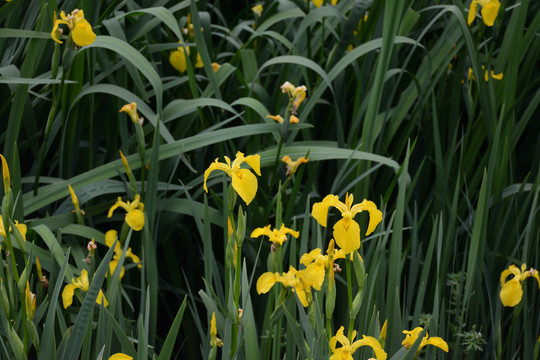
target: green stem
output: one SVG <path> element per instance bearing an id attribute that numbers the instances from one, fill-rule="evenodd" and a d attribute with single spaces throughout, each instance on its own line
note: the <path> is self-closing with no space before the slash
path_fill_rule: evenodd
<path id="1" fill-rule="evenodd" d="M 352 289 L 351 278 L 350 261 L 346 261 L 347 286 L 348 299 L 349 319 L 348 334 L 348 338 L 351 339 L 354 325 L 354 317 L 353 319 L 351 315 L 352 309 Z"/>

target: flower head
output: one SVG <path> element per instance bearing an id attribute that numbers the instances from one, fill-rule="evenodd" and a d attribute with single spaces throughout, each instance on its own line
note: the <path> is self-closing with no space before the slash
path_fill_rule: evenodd
<path id="1" fill-rule="evenodd" d="M 214 72 L 215 74 L 221 67 L 221 65 L 219 63 L 215 62 L 214 61 L 211 65 Z"/>
<path id="2" fill-rule="evenodd" d="M 217 327 L 216 322 L 215 311 L 212 316 L 210 330 L 210 334 L 211 338 L 210 342 L 211 346 L 215 346 L 219 347 L 223 346 L 223 341 L 217 337 Z"/>
<path id="3" fill-rule="evenodd" d="M 119 242 L 116 242 L 113 258 L 109 264 L 109 270 L 112 275 L 116 268 L 123 253 L 123 249 Z M 117 230 L 109 230 L 105 235 L 105 241 L 106 245 L 110 248 L 112 247 L 117 236 Z M 125 255 L 126 258 L 130 258 L 140 268 L 142 268 L 142 264 L 140 258 L 132 252 L 131 248 L 128 248 Z M 122 266 L 119 277 L 119 280 L 123 278 L 125 271 L 124 266 Z"/>
<path id="4" fill-rule="evenodd" d="M 125 112 L 130 118 L 134 124 L 138 124 L 139 122 L 139 116 L 137 112 L 137 106 L 135 102 L 132 102 L 132 103 L 124 105 L 119 111 L 120 112 Z"/>
<path id="5" fill-rule="evenodd" d="M 16 219 L 15 223 L 15 227 L 18 229 L 22 236 L 24 241 L 26 241 L 27 226 L 26 225 L 21 223 L 21 225 Z M 4 237 L 5 238 L 7 236 L 6 231 L 11 232 L 12 230 L 10 226 L 7 227 L 7 230 L 4 226 L 2 215 L 0 215 L 0 236 Z"/>
<path id="6" fill-rule="evenodd" d="M 262 14 L 263 10 L 263 6 L 260 4 L 259 4 L 252 7 L 251 10 L 255 15 L 256 17 L 260 17 Z"/>
<path id="7" fill-rule="evenodd" d="M 300 233 L 284 226 L 284 224 L 281 224 L 280 230 L 276 229 L 270 230 L 270 224 L 263 228 L 256 228 L 251 234 L 251 238 L 256 238 L 264 235 L 268 236 L 270 241 L 276 244 L 282 245 L 287 239 L 287 235 L 290 234 L 297 239 Z"/>
<path id="8" fill-rule="evenodd" d="M 499 12 L 500 4 L 499 0 L 472 0 L 469 10 L 468 19 L 468 25 L 470 26 L 474 20 L 476 16 L 478 5 L 482 6 L 481 12 L 483 21 L 486 26 L 493 26 L 496 18 Z"/>
<path id="9" fill-rule="evenodd" d="M 448 346 L 446 342 L 442 338 L 438 337 L 433 337 L 429 338 L 427 332 L 425 336 L 422 340 L 417 352 L 419 352 L 424 346 L 428 345 L 432 345 L 438 347 L 444 351 L 448 353 Z M 409 331 L 404 329 L 403 333 L 407 335 L 401 344 L 407 349 L 408 349 L 413 345 L 422 331 L 423 331 L 423 327 L 417 327 L 414 329 Z"/>
<path id="10" fill-rule="evenodd" d="M 258 294 L 267 293 L 277 282 L 281 283 L 285 288 L 290 287 L 294 293 L 296 293 L 301 304 L 305 307 L 307 307 L 311 301 L 312 297 L 311 290 L 313 286 L 316 290 L 320 290 L 324 277 L 323 273 L 322 281 L 315 283 L 310 282 L 316 279 L 321 279 L 317 276 L 312 276 L 314 271 L 317 271 L 313 268 L 309 269 L 298 270 L 291 266 L 290 266 L 289 271 L 281 274 L 268 272 L 261 275 L 258 280 L 256 286 Z"/>
<path id="11" fill-rule="evenodd" d="M 74 9 L 72 13 L 66 16 L 64 10 L 60 14 L 60 19 L 57 19 L 55 12 L 54 17 L 54 21 L 53 28 L 51 32 L 51 38 L 56 42 L 62 44 L 60 37 L 62 32 L 58 25 L 62 24 L 67 25 L 70 31 L 70 34 L 75 44 L 79 46 L 86 46 L 92 44 L 96 38 L 96 34 L 92 31 L 92 27 L 89 22 L 85 19 L 83 10 Z"/>
<path id="12" fill-rule="evenodd" d="M 370 346 L 374 351 L 377 360 L 386 360 L 387 354 L 381 346 L 379 342 L 373 337 L 363 335 L 362 339 L 355 341 L 351 344 L 350 340 L 344 335 L 344 328 L 342 325 L 334 337 L 330 338 L 330 348 L 333 354 L 331 355 L 330 360 L 353 360 L 352 354 L 361 346 Z M 353 331 L 352 336 L 352 341 L 356 336 L 356 331 Z M 339 348 L 336 348 L 338 341 L 343 346 Z"/>
<path id="13" fill-rule="evenodd" d="M 118 197 L 117 202 L 110 208 L 107 216 L 108 218 L 112 217 L 113 212 L 119 207 L 123 208 L 127 213 L 125 219 L 126 223 L 132 228 L 136 231 L 140 231 L 144 226 L 145 222 L 144 213 L 144 204 L 140 200 L 140 195 L 136 194 L 133 202 L 123 202 L 121 198 L 122 197 Z"/>
<path id="14" fill-rule="evenodd" d="M 282 124 L 284 123 L 284 119 L 279 114 L 277 115 L 267 115 L 266 117 L 274 120 L 280 124 Z M 292 124 L 299 123 L 299 119 L 295 115 L 291 114 L 288 122 Z"/>
<path id="15" fill-rule="evenodd" d="M 208 177 L 212 171 L 217 170 L 225 171 L 232 180 L 232 185 L 234 189 L 238 194 L 246 203 L 248 205 L 254 199 L 258 186 L 257 179 L 253 173 L 250 170 L 241 168 L 241 164 L 245 162 L 249 165 L 258 176 L 261 176 L 260 169 L 260 155 L 257 154 L 244 157 L 244 154 L 238 151 L 235 159 L 231 165 L 231 160 L 226 155 L 225 158 L 226 164 L 219 162 L 217 158 L 207 169 L 204 174 L 204 182 L 203 186 L 205 191 L 208 192 L 206 184 Z"/>
<path id="16" fill-rule="evenodd" d="M 182 45 L 175 50 L 170 53 L 169 61 L 173 67 L 182 73 L 186 71 L 187 67 L 186 62 L 186 51 L 189 57 L 190 51 L 190 47 L 188 46 L 183 47 Z M 202 60 L 200 55 L 201 54 L 197 53 L 195 68 L 202 68 L 203 66 Z"/>
<path id="17" fill-rule="evenodd" d="M 309 161 L 309 158 L 303 157 L 298 158 L 296 161 L 292 161 L 292 159 L 287 155 L 283 157 L 282 157 L 281 161 L 285 163 L 286 163 L 287 172 L 286 173 L 287 176 L 295 173 L 300 165 Z"/>
<path id="18" fill-rule="evenodd" d="M 346 194 L 345 203 L 341 202 L 337 195 L 328 195 L 320 202 L 314 204 L 312 210 L 312 215 L 322 226 L 326 227 L 327 223 L 327 215 L 329 207 L 333 206 L 341 212 L 343 218 L 336 223 L 333 228 L 333 233 L 336 244 L 348 254 L 360 247 L 360 227 L 353 218 L 356 214 L 366 210 L 369 212 L 369 223 L 366 236 L 373 232 L 382 219 L 382 213 L 373 202 L 364 199 L 361 203 L 353 205 L 353 195 Z"/>
<path id="19" fill-rule="evenodd" d="M 531 268 L 528 271 L 526 264 L 522 264 L 521 270 L 514 265 L 510 265 L 509 268 L 503 271 L 500 278 L 501 286 L 500 298 L 503 305 L 509 307 L 513 307 L 520 303 L 523 295 L 522 283 L 529 277 L 534 277 L 537 281 L 540 289 L 540 279 L 538 270 Z M 509 275 L 514 275 L 510 280 L 506 280 Z"/>
<path id="20" fill-rule="evenodd" d="M 289 99 L 293 101 L 293 107 L 295 111 L 296 111 L 303 100 L 305 99 L 306 95 L 307 87 L 304 85 L 297 87 L 287 81 L 280 87 L 283 93 L 287 93 L 289 97 Z"/>
<path id="21" fill-rule="evenodd" d="M 63 304 L 64 308 L 69 307 L 72 303 L 75 289 L 79 289 L 87 293 L 90 285 L 88 277 L 88 273 L 85 269 L 81 271 L 81 276 L 77 278 L 72 280 L 71 284 L 66 285 L 62 293 Z M 105 307 L 109 305 L 102 291 L 100 290 L 97 298 L 96 299 L 96 303 L 100 304 L 103 302 Z"/>

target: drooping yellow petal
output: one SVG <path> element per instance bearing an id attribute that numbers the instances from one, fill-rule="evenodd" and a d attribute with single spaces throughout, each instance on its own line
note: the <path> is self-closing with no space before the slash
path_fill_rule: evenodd
<path id="1" fill-rule="evenodd" d="M 266 117 L 274 120 L 280 124 L 281 124 L 285 121 L 284 120 L 281 116 L 281 115 L 277 114 L 279 115 L 267 115 Z"/>
<path id="2" fill-rule="evenodd" d="M 250 236 L 252 238 L 256 238 L 264 235 L 269 237 L 272 235 L 272 231 L 270 229 L 270 225 L 268 225 L 263 228 L 258 228 L 254 229 Z"/>
<path id="3" fill-rule="evenodd" d="M 72 38 L 75 43 L 79 46 L 86 46 L 92 44 L 96 38 L 96 34 L 94 33 L 90 24 L 87 20 L 83 18 L 77 21 L 76 25 L 73 29 L 71 35 L 72 33 Z"/>
<path id="4" fill-rule="evenodd" d="M 491 1 L 483 6 L 481 10 L 482 18 L 486 26 L 493 26 L 499 11 L 500 6 L 500 2 L 497 0 L 491 0 Z"/>
<path id="5" fill-rule="evenodd" d="M 387 354 L 383 349 L 377 339 L 373 338 L 375 337 L 367 336 L 363 335 L 363 338 L 354 342 L 351 346 L 351 352 L 353 352 L 357 349 L 362 346 L 368 346 L 372 348 L 375 353 L 376 357 L 377 360 L 386 360 L 387 356 Z"/>
<path id="6" fill-rule="evenodd" d="M 187 68 L 185 51 L 183 47 L 180 47 L 176 50 L 171 52 L 170 54 L 169 61 L 174 68 L 182 73 L 184 73 L 185 72 Z M 185 47 L 187 48 L 187 52 L 189 55 L 189 47 Z"/>
<path id="7" fill-rule="evenodd" d="M 360 228 L 358 224 L 353 220 L 348 220 L 348 226 L 346 226 L 347 219 L 340 219 L 334 226 L 334 230 L 333 235 L 336 242 L 339 247 L 347 254 L 351 253 L 351 252 L 360 248 Z"/>
<path id="8" fill-rule="evenodd" d="M 261 275 L 257 281 L 256 287 L 258 295 L 266 293 L 273 287 L 277 280 L 277 273 L 267 272 Z"/>
<path id="9" fill-rule="evenodd" d="M 134 209 L 134 210 L 129 211 L 126 216 L 125 220 L 128 225 L 136 231 L 139 231 L 143 229 L 145 223 L 145 219 L 144 212 L 138 209 Z"/>
<path id="10" fill-rule="evenodd" d="M 438 337 L 430 337 L 425 341 L 425 345 L 432 345 L 437 347 L 441 349 L 446 352 L 450 351 L 449 350 L 448 345 L 442 338 Z M 421 342 L 424 343 L 424 341 Z"/>
<path id="11" fill-rule="evenodd" d="M 211 172 L 215 170 L 220 170 L 224 171 L 230 176 L 232 176 L 231 167 L 225 164 L 218 162 L 217 158 L 207 169 L 204 174 L 204 180 L 203 187 L 206 193 L 207 191 L 208 193 L 207 184 L 206 186 L 207 179 Z"/>
<path id="12" fill-rule="evenodd" d="M 314 204 L 312 210 L 312 216 L 316 219 L 318 223 L 324 227 L 328 226 L 327 225 L 327 217 L 328 211 L 330 206 L 335 206 L 334 204 L 339 201 L 339 197 L 335 195 L 330 194 L 325 197 L 322 201 Z"/>
<path id="13" fill-rule="evenodd" d="M 307 267 L 303 270 L 304 276 L 306 280 L 313 288 L 317 290 L 321 290 L 322 285 L 324 281 L 325 275 L 325 270 L 324 263 L 318 262 L 313 262 Z"/>
<path id="14" fill-rule="evenodd" d="M 196 60 L 196 62 L 195 67 L 198 68 L 203 68 L 202 57 L 201 59 L 200 53 L 197 53 Z"/>
<path id="15" fill-rule="evenodd" d="M 369 221 L 368 228 L 365 235 L 368 235 L 374 231 L 377 226 L 382 220 L 382 211 L 378 210 L 376 204 L 371 201 L 365 200 L 361 203 L 353 206 L 352 205 L 351 212 L 353 216 L 358 212 L 367 210 L 369 214 Z"/>
<path id="16" fill-rule="evenodd" d="M 27 226 L 25 224 L 19 223 L 16 219 L 15 223 L 15 227 L 18 229 L 22 236 L 24 241 L 26 241 Z"/>
<path id="17" fill-rule="evenodd" d="M 521 301 L 523 294 L 522 287 L 520 281 L 515 278 L 505 283 L 502 287 L 500 293 L 500 297 L 502 304 L 506 307 L 513 307 L 517 305 Z"/>
<path id="18" fill-rule="evenodd" d="M 251 171 L 247 169 L 239 169 L 233 173 L 232 178 L 232 185 L 234 189 L 247 205 L 252 201 L 256 194 L 258 186 L 257 179 Z"/>
<path id="19" fill-rule="evenodd" d="M 244 162 L 246 162 L 254 171 L 257 175 L 261 176 L 260 169 L 260 155 L 258 154 L 254 154 L 256 155 L 250 155 L 244 158 Z"/>
<path id="20" fill-rule="evenodd" d="M 63 305 L 66 310 L 72 303 L 74 294 L 75 287 L 73 284 L 69 284 L 64 287 L 62 294 L 63 304 Z"/>
<path id="21" fill-rule="evenodd" d="M 131 360 L 134 358 L 130 356 L 122 353 L 117 353 L 110 356 L 108 360 Z"/>

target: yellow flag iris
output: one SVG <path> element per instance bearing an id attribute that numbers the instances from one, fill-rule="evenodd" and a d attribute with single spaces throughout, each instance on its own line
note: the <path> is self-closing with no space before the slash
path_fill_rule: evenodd
<path id="1" fill-rule="evenodd" d="M 540 279 L 538 270 L 531 268 L 528 271 L 526 264 L 522 264 L 521 270 L 514 265 L 510 265 L 509 268 L 503 271 L 500 278 L 501 286 L 500 298 L 503 305 L 509 307 L 513 307 L 520 303 L 523 295 L 522 282 L 524 282 L 527 278 L 532 277 L 536 279 L 540 289 Z M 514 276 L 509 280 L 506 279 L 510 275 Z"/>
<path id="2" fill-rule="evenodd" d="M 355 215 L 363 211 L 368 211 L 370 216 L 368 228 L 366 234 L 367 235 L 373 232 L 382 219 L 382 213 L 373 202 L 364 199 L 361 203 L 353 205 L 353 195 L 346 194 L 345 203 L 341 202 L 337 195 L 328 195 L 320 202 L 314 204 L 312 210 L 312 215 L 322 226 L 327 227 L 327 214 L 331 206 L 337 208 L 341 213 L 343 218 L 336 223 L 333 228 L 334 230 L 333 235 L 338 246 L 348 254 L 360 247 L 360 228 L 354 219 Z"/>
<path id="3" fill-rule="evenodd" d="M 58 27 L 62 24 L 67 25 L 70 31 L 70 34 L 74 43 L 79 46 L 86 46 L 92 44 L 96 38 L 96 34 L 94 33 L 90 24 L 84 17 L 84 10 L 75 9 L 71 14 L 67 15 L 63 10 L 60 14 L 60 20 L 56 16 L 56 12 L 54 15 L 54 21 L 53 28 L 51 32 L 51 38 L 56 42 L 62 44 L 60 37 L 62 30 Z"/>
<path id="4" fill-rule="evenodd" d="M 352 355 L 359 347 L 368 346 L 372 348 L 375 354 L 377 360 L 386 360 L 387 354 L 381 346 L 379 342 L 373 337 L 363 335 L 362 339 L 352 342 L 344 335 L 344 328 L 342 325 L 335 335 L 330 340 L 330 347 L 332 354 L 329 360 L 354 360 Z M 356 336 L 356 331 L 353 331 L 352 336 L 352 341 Z M 335 348 L 338 342 L 342 345 L 340 348 Z"/>
<path id="5" fill-rule="evenodd" d="M 300 165 L 309 161 L 309 158 L 303 157 L 298 158 L 295 162 L 290 158 L 291 157 L 287 155 L 282 157 L 281 161 L 285 163 L 286 165 L 287 171 L 286 175 L 288 176 L 288 175 L 296 173 L 297 170 Z"/>
<path id="6" fill-rule="evenodd" d="M 442 338 L 438 337 L 432 337 L 430 338 L 427 333 L 427 331 L 425 336 L 422 340 L 417 352 L 419 352 L 425 345 L 430 345 L 438 347 L 444 351 L 448 353 L 448 346 L 446 342 Z M 402 343 L 402 344 L 407 350 L 414 344 L 420 334 L 424 329 L 421 327 L 417 327 L 411 331 L 405 330 L 403 332 L 406 336 Z"/>
<path id="7" fill-rule="evenodd" d="M 118 197 L 117 202 L 110 208 L 107 216 L 108 218 L 112 217 L 113 212 L 119 207 L 123 208 L 127 213 L 125 219 L 126 223 L 132 228 L 136 231 L 140 231 L 144 226 L 145 222 L 144 211 L 144 204 L 140 200 L 140 195 L 136 194 L 133 202 L 126 202 L 122 201 L 121 197 Z"/>
<path id="8" fill-rule="evenodd" d="M 468 25 L 470 26 L 474 20 L 478 9 L 478 5 L 482 6 L 481 12 L 482 18 L 486 26 L 493 26 L 496 18 L 499 12 L 500 4 L 499 0 L 472 0 L 469 10 L 468 19 Z"/>
<path id="9" fill-rule="evenodd" d="M 287 235 L 290 234 L 294 237 L 298 239 L 299 232 L 288 228 L 281 224 L 280 230 L 276 229 L 270 230 L 270 224 L 263 228 L 256 228 L 251 234 L 251 238 L 256 238 L 264 235 L 269 237 L 269 241 L 274 242 L 272 243 L 282 245 L 287 239 Z"/>
<path id="10" fill-rule="evenodd" d="M 68 307 L 72 304 L 75 289 L 79 289 L 87 293 L 90 285 L 88 277 L 88 273 L 85 269 L 81 271 L 81 276 L 75 279 L 72 279 L 72 283 L 65 286 L 62 295 L 64 309 Z M 102 291 L 100 290 L 97 298 L 96 303 L 100 304 L 103 302 L 105 307 L 109 305 Z"/>
<path id="11" fill-rule="evenodd" d="M 113 258 L 109 264 L 109 270 L 112 275 L 116 268 L 123 253 L 123 249 L 119 242 L 116 242 L 116 246 L 115 246 Z M 109 230 L 105 235 L 105 241 L 106 245 L 110 248 L 112 247 L 117 236 L 117 230 Z M 125 258 L 129 258 L 140 268 L 142 268 L 142 264 L 140 258 L 132 252 L 131 248 L 128 248 L 125 255 Z M 125 273 L 124 265 L 122 266 L 119 277 L 119 279 L 122 279 Z"/>
<path id="12" fill-rule="evenodd" d="M 188 46 L 183 47 L 182 45 L 175 50 L 170 53 L 169 61 L 174 68 L 182 73 L 186 71 L 187 67 L 186 60 L 186 51 L 189 57 L 190 51 L 190 47 Z M 202 60 L 199 53 L 197 53 L 195 68 L 202 68 L 203 66 Z"/>
<path id="13" fill-rule="evenodd" d="M 257 179 L 253 173 L 250 170 L 241 168 L 241 164 L 245 162 L 249 165 L 258 176 L 260 176 L 260 154 L 252 155 L 245 157 L 242 152 L 238 151 L 235 160 L 231 163 L 230 157 L 224 156 L 226 164 L 219 162 L 217 158 L 207 169 L 204 174 L 204 182 L 203 186 L 205 191 L 208 192 L 206 183 L 208 177 L 212 171 L 217 170 L 225 171 L 232 180 L 232 185 L 234 189 L 247 205 L 252 201 L 256 194 L 258 186 Z"/>

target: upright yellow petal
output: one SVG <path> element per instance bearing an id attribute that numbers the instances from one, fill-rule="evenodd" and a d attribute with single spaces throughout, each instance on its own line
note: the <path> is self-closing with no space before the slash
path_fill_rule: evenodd
<path id="1" fill-rule="evenodd" d="M 322 6 L 323 0 L 313 0 L 313 4 L 318 8 L 320 8 Z"/>
<path id="2" fill-rule="evenodd" d="M 96 34 L 93 32 L 92 27 L 89 22 L 85 19 L 80 19 L 75 26 L 72 31 L 72 38 L 75 43 L 79 46 L 86 46 L 92 44 L 96 38 Z"/>
<path id="3" fill-rule="evenodd" d="M 10 174 L 8 165 L 6 160 L 3 155 L 0 154 L 0 156 L 2 163 L 2 172 L 4 187 L 5 192 L 6 194 L 9 188 L 10 190 Z"/>
<path id="4" fill-rule="evenodd" d="M 117 236 L 117 231 L 115 230 L 110 230 L 106 232 L 105 237 L 105 241 L 106 245 L 110 248 L 113 244 Z"/>
<path id="5" fill-rule="evenodd" d="M 252 201 L 256 194 L 258 187 L 257 179 L 255 175 L 251 171 L 247 169 L 239 169 L 232 174 L 232 185 L 234 189 L 247 205 Z"/>

